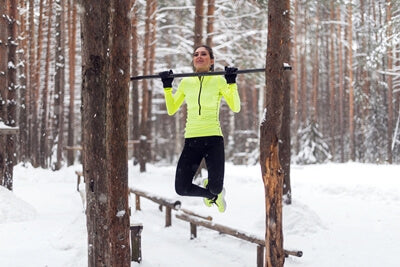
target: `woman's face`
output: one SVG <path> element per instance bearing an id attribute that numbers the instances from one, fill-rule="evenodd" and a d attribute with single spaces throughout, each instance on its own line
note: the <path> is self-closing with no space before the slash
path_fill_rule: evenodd
<path id="1" fill-rule="evenodd" d="M 214 59 L 211 59 L 208 50 L 204 47 L 200 47 L 196 49 L 193 55 L 193 64 L 196 71 L 197 72 L 206 72 L 210 70 L 210 67 L 213 63 L 214 65 Z"/>

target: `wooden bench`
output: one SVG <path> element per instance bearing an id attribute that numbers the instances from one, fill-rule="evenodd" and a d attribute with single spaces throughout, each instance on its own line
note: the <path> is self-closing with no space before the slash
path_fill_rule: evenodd
<path id="1" fill-rule="evenodd" d="M 190 223 L 190 238 L 193 239 L 197 237 L 197 226 L 202 226 L 209 229 L 220 232 L 220 233 L 230 235 L 243 240 L 253 243 L 257 244 L 257 267 L 261 267 L 264 266 L 264 260 L 265 240 L 261 239 L 257 237 L 226 226 L 204 220 L 185 214 L 181 213 L 176 215 L 177 218 L 186 221 Z M 294 251 L 284 250 L 285 256 L 288 257 L 289 255 L 294 256 L 300 257 L 303 255 L 302 251 Z"/>

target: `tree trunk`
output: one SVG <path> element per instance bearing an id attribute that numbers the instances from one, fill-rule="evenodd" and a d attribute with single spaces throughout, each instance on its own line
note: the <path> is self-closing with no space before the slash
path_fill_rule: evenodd
<path id="1" fill-rule="evenodd" d="M 354 97 L 353 74 L 353 55 L 352 46 L 353 40 L 352 33 L 353 35 L 352 24 L 352 1 L 350 0 L 347 7 L 348 12 L 347 35 L 348 49 L 347 60 L 348 80 L 349 102 L 349 121 L 350 155 L 350 159 L 355 162 L 355 130 L 354 121 L 355 119 L 354 114 L 355 110 L 354 103 Z"/>
<path id="2" fill-rule="evenodd" d="M 20 50 L 19 61 L 24 64 L 19 64 L 19 69 L 20 97 L 19 120 L 19 160 L 25 162 L 28 160 L 29 157 L 27 145 L 28 147 L 28 98 L 27 88 L 28 69 L 27 65 L 28 61 L 28 38 L 28 32 L 26 26 L 27 12 L 20 14 L 20 34 L 21 38 L 20 45 L 21 49 Z M 27 4 L 25 0 L 20 0 L 19 5 L 21 10 L 26 10 L 27 6 L 25 5 Z"/>
<path id="3" fill-rule="evenodd" d="M 55 72 L 54 99 L 54 132 L 53 141 L 57 143 L 56 150 L 56 161 L 54 167 L 55 170 L 59 170 L 62 165 L 63 156 L 62 158 L 64 135 L 64 98 L 65 70 L 64 64 L 65 66 L 64 43 L 65 28 L 64 15 L 64 1 L 56 0 L 56 30 L 57 34 L 56 39 L 57 44 L 56 47 L 56 55 L 55 59 L 56 61 Z"/>
<path id="4" fill-rule="evenodd" d="M 335 18 L 335 12 L 334 3 L 332 0 L 330 3 L 330 18 L 332 23 L 329 26 L 329 57 L 329 76 L 328 80 L 330 96 L 329 108 L 330 120 L 330 138 L 331 136 L 330 148 L 332 156 L 333 161 L 335 157 L 335 135 L 337 126 L 335 118 L 336 118 L 336 108 L 335 101 L 336 97 L 335 78 L 335 67 L 334 46 L 335 40 L 339 37 L 334 35 L 334 26 L 333 22 Z"/>
<path id="5" fill-rule="evenodd" d="M 215 0 L 208 0 L 207 15 L 207 32 L 206 45 L 210 47 L 214 46 L 213 45 L 213 41 L 214 25 L 214 20 L 215 4 Z"/>
<path id="6" fill-rule="evenodd" d="M 284 90 L 283 101 L 283 106 L 282 123 L 280 137 L 281 142 L 279 144 L 279 158 L 283 171 L 283 192 L 284 200 L 285 204 L 292 204 L 292 196 L 290 175 L 291 157 L 291 133 L 290 129 L 291 117 L 291 88 L 289 71 L 285 71 L 283 77 L 283 85 L 282 89 Z M 282 57 L 284 63 L 290 64 L 291 60 L 290 51 L 293 49 L 289 40 L 291 37 L 290 29 L 291 30 L 290 25 L 285 25 L 282 31 L 282 39 L 286 42 L 282 48 Z"/>
<path id="7" fill-rule="evenodd" d="M 94 0 L 85 0 L 83 4 L 82 21 L 83 83 L 82 91 L 83 111 L 82 115 L 83 135 L 83 169 L 86 180 L 87 200 L 88 258 L 88 266 L 130 266 L 128 187 L 127 145 L 128 135 L 127 118 L 128 114 L 129 68 L 129 50 L 130 22 L 128 17 L 129 1 L 106 1 L 99 3 Z"/>
<path id="8" fill-rule="evenodd" d="M 112 258 L 110 266 L 118 266 L 125 267 L 130 266 L 130 249 L 129 226 L 130 226 L 128 174 L 128 152 L 127 148 L 128 140 L 128 113 L 129 107 L 130 55 L 130 38 L 131 34 L 129 14 L 130 6 L 130 1 L 111 0 L 111 28 L 109 50 L 110 48 L 110 76 L 108 80 L 106 126 L 107 178 L 110 188 L 110 205 L 109 209 L 110 227 L 110 242 Z"/>
<path id="9" fill-rule="evenodd" d="M 195 47 L 202 44 L 203 36 L 203 32 L 204 4 L 204 0 L 196 0 L 195 3 L 195 17 L 194 36 L 194 47 Z"/>
<path id="10" fill-rule="evenodd" d="M 9 0 L 8 5 L 9 14 L 8 19 L 8 65 L 7 80 L 8 84 L 7 101 L 7 120 L 6 124 L 11 127 L 16 127 L 17 117 L 16 119 L 17 96 L 17 82 L 16 75 L 17 57 L 16 52 L 18 43 L 17 38 L 17 30 L 18 4 L 17 0 Z M 13 169 L 16 162 L 16 151 L 15 147 L 17 135 L 7 135 L 6 140 L 6 157 L 5 161 L 4 186 L 10 190 L 13 190 Z"/>
<path id="11" fill-rule="evenodd" d="M 76 17 L 77 15 L 76 0 L 72 0 L 72 2 L 68 1 L 69 12 L 68 13 L 72 15 L 68 17 L 68 32 L 69 36 L 68 40 L 69 52 L 68 50 L 69 64 L 69 101 L 68 124 L 68 131 L 67 144 L 72 147 L 74 145 L 75 133 L 74 135 L 75 112 L 74 108 L 75 102 L 75 67 L 76 45 Z M 68 150 L 67 155 L 67 165 L 70 166 L 74 164 L 74 156 L 75 152 L 72 150 Z"/>
<path id="12" fill-rule="evenodd" d="M 265 237 L 266 247 L 265 266 L 272 267 L 282 267 L 284 263 L 283 235 L 282 226 L 282 204 L 283 182 L 283 172 L 279 158 L 279 139 L 281 135 L 281 130 L 285 88 L 284 88 L 284 73 L 283 64 L 288 57 L 290 17 L 289 18 L 290 0 L 270 0 L 268 3 L 268 35 L 266 65 L 266 104 L 264 116 L 260 128 L 260 162 L 265 191 L 266 215 L 266 230 Z"/>
<path id="13" fill-rule="evenodd" d="M 293 70 L 292 82 L 293 84 L 293 126 L 294 132 L 298 132 L 300 123 L 299 114 L 299 101 L 301 89 L 301 85 L 299 81 L 299 77 L 300 75 L 299 71 L 301 68 L 298 50 L 299 52 L 298 37 L 298 32 L 300 28 L 298 23 L 299 13 L 299 5 L 298 0 L 293 0 L 294 9 L 294 16 L 293 39 L 293 47 L 292 51 L 293 55 L 291 59 Z M 299 140 L 298 135 L 295 135 L 293 141 L 295 154 L 297 155 L 299 151 Z"/>
<path id="14" fill-rule="evenodd" d="M 7 0 L 0 0 L 0 122 L 5 123 L 7 119 L 6 113 L 7 93 L 7 61 L 8 57 L 7 53 L 8 27 L 6 19 L 7 13 Z M 4 185 L 4 176 L 5 168 L 6 150 L 5 135 L 0 134 L 0 186 Z"/>
<path id="15" fill-rule="evenodd" d="M 146 172 L 146 163 L 150 160 L 149 158 L 150 152 L 148 151 L 150 147 L 149 146 L 148 137 L 150 134 L 151 129 L 149 127 L 151 118 L 149 113 L 151 109 L 151 91 L 149 87 L 149 81 L 143 80 L 142 100 L 141 111 L 140 133 L 139 156 L 140 168 L 140 172 Z M 143 74 L 145 75 L 150 73 L 151 63 L 151 48 L 152 32 L 153 30 L 151 17 L 152 17 L 154 11 L 153 7 L 155 4 L 155 0 L 146 0 L 146 23 L 145 30 L 144 51 Z"/>
<path id="16" fill-rule="evenodd" d="M 33 121 L 35 117 L 34 114 L 37 110 L 37 107 L 35 107 L 35 94 L 36 90 L 35 75 L 35 62 L 36 58 L 35 49 L 36 46 L 35 37 L 34 8 L 34 0 L 29 0 L 29 65 L 28 63 L 29 69 L 29 75 L 27 91 L 26 93 L 27 97 L 26 101 L 28 104 L 28 116 L 27 121 L 28 135 L 27 154 L 30 157 L 32 165 L 35 165 L 32 158 L 33 154 L 33 142 L 34 138 L 32 128 L 33 130 Z M 37 144 L 38 141 L 34 142 Z"/>
<path id="17" fill-rule="evenodd" d="M 394 117 L 393 106 L 393 78 L 390 73 L 387 77 L 387 85 L 388 89 L 387 100 L 388 109 L 387 122 L 387 162 L 392 164 L 393 160 L 392 146 L 393 134 Z M 387 31 L 387 40 L 392 40 L 391 14 L 391 9 L 392 7 L 391 0 L 386 0 L 386 23 L 388 28 Z M 394 72 L 393 67 L 393 55 L 392 51 L 393 41 L 389 41 L 387 45 L 387 68 L 388 72 Z"/>
<path id="18" fill-rule="evenodd" d="M 318 103 L 319 97 L 318 99 L 319 89 L 319 77 L 320 73 L 319 66 L 319 50 L 320 40 L 319 27 L 317 26 L 315 30 L 315 42 L 313 46 L 312 66 L 312 98 L 311 121 L 317 123 L 318 123 L 319 119 L 318 112 Z M 317 5 L 315 12 L 316 12 L 315 19 L 316 24 L 318 25 L 320 24 L 319 15 L 319 8 Z"/>
<path id="19" fill-rule="evenodd" d="M 49 0 L 48 13 L 48 29 L 47 36 L 46 59 L 44 80 L 44 86 L 42 94 L 42 104 L 41 111 L 42 109 L 41 123 L 40 146 L 40 166 L 43 168 L 47 168 L 48 166 L 47 162 L 49 157 L 48 138 L 47 116 L 48 114 L 48 89 L 50 65 L 50 60 L 51 38 L 51 34 L 52 8 L 53 0 Z"/>
<path id="20" fill-rule="evenodd" d="M 111 253 L 109 244 L 110 238 L 110 229 L 107 229 L 110 224 L 108 216 L 110 199 L 109 190 L 109 184 L 107 178 L 106 137 L 106 107 L 107 81 L 109 73 L 108 60 L 108 41 L 110 16 L 109 11 L 110 5 L 109 1 L 86 0 L 81 2 L 83 10 L 81 18 L 82 30 L 82 121 L 83 141 L 82 139 L 83 155 L 83 173 L 85 177 L 87 205 L 86 210 L 88 238 L 88 267 L 101 266 L 111 266 Z"/>
<path id="21" fill-rule="evenodd" d="M 138 74 L 139 61 L 138 60 L 138 44 L 137 25 L 138 21 L 137 19 L 138 9 L 136 3 L 135 5 L 136 0 L 133 0 L 133 11 L 131 24 L 132 26 L 131 35 L 132 33 L 131 52 L 131 64 L 132 76 L 137 76 Z M 139 93 L 138 80 L 131 81 L 132 85 L 131 95 L 132 103 L 132 140 L 139 140 L 140 135 L 139 120 Z M 135 165 L 139 157 L 139 145 L 134 143 L 133 148 L 133 164 Z"/>
<path id="22" fill-rule="evenodd" d="M 344 74 L 343 53 L 343 49 L 342 30 L 340 25 L 337 26 L 338 46 L 338 65 L 339 70 L 337 82 L 339 87 L 338 92 L 339 90 L 339 110 L 338 114 L 339 120 L 339 135 L 340 155 L 340 162 L 345 162 L 344 143 L 345 128 L 344 125 Z M 339 22 L 340 20 L 340 7 L 337 8 L 337 13 L 336 17 Z"/>
<path id="23" fill-rule="evenodd" d="M 145 144 L 147 154 L 146 158 L 150 161 L 152 160 L 152 148 L 151 144 L 153 133 L 152 119 L 153 107 L 153 94 L 154 80 L 150 80 L 148 93 L 147 116 L 147 135 L 145 139 L 149 141 Z M 156 18 L 157 12 L 157 1 L 153 0 L 151 4 L 151 29 L 149 53 L 149 73 L 154 73 L 154 69 L 156 48 L 156 42 L 157 44 L 156 35 L 157 23 Z"/>
<path id="24" fill-rule="evenodd" d="M 31 88 L 32 92 L 32 96 L 31 100 L 32 106 L 32 116 L 31 141 L 32 163 L 34 167 L 38 167 L 40 164 L 40 150 L 39 129 L 40 129 L 39 125 L 38 108 L 40 89 L 40 72 L 41 68 L 42 42 L 43 37 L 42 36 L 43 14 L 43 0 L 40 0 L 40 6 L 39 17 L 38 30 L 37 45 L 35 46 L 37 50 L 36 53 L 36 58 L 34 62 L 35 66 L 33 70 L 34 72 L 34 77 L 35 81 Z M 34 13 L 32 13 L 32 19 L 34 18 Z M 32 20 L 33 26 L 34 29 L 34 21 Z M 33 38 L 33 43 L 35 40 Z M 34 5 L 34 3 L 31 4 Z"/>

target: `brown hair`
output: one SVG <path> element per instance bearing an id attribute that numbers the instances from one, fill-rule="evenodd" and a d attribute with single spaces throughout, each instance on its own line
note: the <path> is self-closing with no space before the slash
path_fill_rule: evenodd
<path id="1" fill-rule="evenodd" d="M 207 50 L 209 54 L 211 59 L 214 59 L 214 54 L 212 48 L 207 45 L 201 44 L 203 45 L 199 45 L 194 48 L 193 53 L 194 54 L 198 48 L 203 47 Z M 214 71 L 214 64 L 211 64 L 210 69 L 210 71 Z"/>

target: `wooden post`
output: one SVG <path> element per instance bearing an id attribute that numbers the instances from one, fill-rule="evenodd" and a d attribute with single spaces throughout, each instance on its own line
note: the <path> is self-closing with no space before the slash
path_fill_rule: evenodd
<path id="1" fill-rule="evenodd" d="M 171 212 L 171 207 L 166 207 L 166 220 L 165 227 L 168 227 L 172 225 Z"/>
<path id="2" fill-rule="evenodd" d="M 135 206 L 136 210 L 141 210 L 140 201 L 140 196 L 137 194 L 135 194 Z"/>
<path id="3" fill-rule="evenodd" d="M 77 176 L 77 190 L 79 193 L 79 185 L 81 180 L 81 176 L 83 176 L 83 173 L 79 171 L 75 171 L 75 172 Z"/>
<path id="4" fill-rule="evenodd" d="M 78 175 L 77 173 L 77 191 L 79 192 L 80 176 L 79 173 Z"/>
<path id="5" fill-rule="evenodd" d="M 142 259 L 141 248 L 141 233 L 143 229 L 143 225 L 141 224 L 135 224 L 130 226 L 131 240 L 131 245 L 132 249 L 131 254 L 131 261 L 134 261 L 140 263 Z"/>
<path id="6" fill-rule="evenodd" d="M 257 248 L 257 267 L 263 267 L 264 265 L 264 246 L 258 245 Z"/>
<path id="7" fill-rule="evenodd" d="M 190 222 L 190 231 L 191 235 L 190 239 L 198 238 L 197 237 L 197 225 L 194 223 Z"/>

